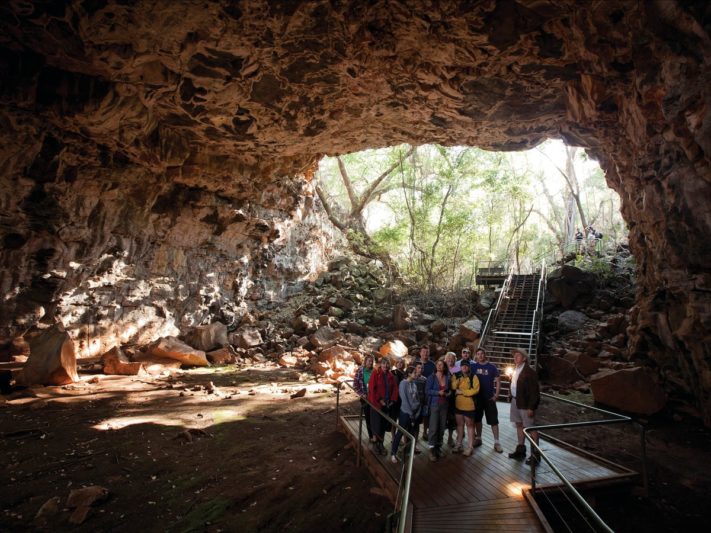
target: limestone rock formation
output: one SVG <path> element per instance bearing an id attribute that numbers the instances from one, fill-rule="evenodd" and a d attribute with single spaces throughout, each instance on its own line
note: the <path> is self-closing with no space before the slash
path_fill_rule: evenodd
<path id="1" fill-rule="evenodd" d="M 479 2 L 252 1 L 4 2 L 0 6 L 0 221 L 1 336 L 9 339 L 42 322 L 61 319 L 82 354 L 99 354 L 114 345 L 172 335 L 208 319 L 234 326 L 249 308 L 298 292 L 324 265 L 332 237 L 321 229 L 322 216 L 311 182 L 315 162 L 321 156 L 405 142 L 479 145 L 491 149 L 524 149 L 554 136 L 586 148 L 605 170 L 608 184 L 620 194 L 638 270 L 639 291 L 628 331 L 632 351 L 653 359 L 663 376 L 686 383 L 711 426 L 711 262 L 709 198 L 711 194 L 711 45 L 708 3 L 671 0 L 584 2 L 573 0 L 490 0 Z"/>

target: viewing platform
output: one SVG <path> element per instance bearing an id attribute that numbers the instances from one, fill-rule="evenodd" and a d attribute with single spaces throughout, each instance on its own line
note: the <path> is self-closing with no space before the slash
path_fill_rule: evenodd
<path id="1" fill-rule="evenodd" d="M 475 449 L 471 457 L 451 453 L 445 438 L 444 453 L 438 462 L 431 462 L 428 457 L 426 442 L 419 440 L 417 446 L 423 452 L 415 457 L 413 471 L 406 530 L 417 532 L 460 532 L 464 530 L 489 531 L 552 531 L 548 523 L 528 490 L 531 486 L 531 467 L 523 462 L 508 458 L 508 452 L 513 451 L 517 444 L 515 427 L 509 420 L 509 402 L 498 402 L 500 438 L 505 453 L 496 453 L 491 429 L 485 424 L 483 434 L 483 445 Z M 594 456 L 555 440 L 542 437 L 540 445 L 543 451 L 574 486 L 589 488 L 633 481 L 638 476 L 636 472 Z M 397 498 L 403 463 L 394 464 L 390 462 L 390 455 L 376 455 L 370 449 L 365 424 L 363 424 L 361 441 L 363 462 L 394 502 Z M 545 462 L 536 468 L 536 488 L 556 487 L 562 483 Z M 339 417 L 342 427 L 356 449 L 358 444 L 359 418 L 356 414 Z M 385 436 L 385 448 L 390 451 L 390 433 Z"/>

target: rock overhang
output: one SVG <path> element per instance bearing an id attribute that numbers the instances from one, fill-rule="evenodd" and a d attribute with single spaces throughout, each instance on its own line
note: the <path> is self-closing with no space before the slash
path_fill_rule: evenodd
<path id="1" fill-rule="evenodd" d="M 640 287 L 632 328 L 633 348 L 659 362 L 661 373 L 681 374 L 711 421 L 711 385 L 706 377 L 709 371 L 709 282 L 706 270 L 711 258 L 709 213 L 711 140 L 708 7 L 703 3 L 608 1 L 488 0 L 477 2 L 230 2 L 8 1 L 0 9 L 0 113 L 5 214 L 2 287 L 10 303 L 23 294 L 50 308 L 58 294 L 95 276 L 107 252 L 128 262 L 135 278 L 166 275 L 192 295 L 206 292 L 194 282 L 226 261 L 241 272 L 218 279 L 209 293 L 243 299 L 256 284 L 262 294 L 285 289 L 259 285 L 267 276 L 277 276 L 266 267 L 280 252 L 269 243 L 288 240 L 290 253 L 301 254 L 308 236 L 291 237 L 313 207 L 308 176 L 319 156 L 407 142 L 474 145 L 493 150 L 525 149 L 551 136 L 585 148 L 602 163 L 609 184 L 620 194 L 638 267 Z M 175 298 L 151 315 L 186 316 L 184 298 Z M 260 220 L 272 218 L 279 227 L 271 236 L 253 234 Z M 72 262 L 92 266 L 63 278 L 49 275 Z M 20 313 L 8 303 L 2 324 L 11 324 Z"/>

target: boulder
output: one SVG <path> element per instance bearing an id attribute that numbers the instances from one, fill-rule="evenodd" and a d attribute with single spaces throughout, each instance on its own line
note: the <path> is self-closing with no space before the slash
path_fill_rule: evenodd
<path id="1" fill-rule="evenodd" d="M 589 376 L 597 372 L 600 368 L 600 364 L 598 360 L 588 355 L 579 352 L 571 351 L 566 354 L 564 358 L 572 363 L 580 374 L 584 376 Z"/>
<path id="2" fill-rule="evenodd" d="M 459 334 L 465 339 L 469 341 L 474 341 L 478 339 L 481 332 L 482 326 L 482 321 L 477 318 L 472 318 L 461 324 L 459 330 Z"/>
<path id="3" fill-rule="evenodd" d="M 261 335 L 258 329 L 250 326 L 245 327 L 241 327 L 232 334 L 232 343 L 240 348 L 248 349 L 259 345 L 263 343 Z"/>
<path id="4" fill-rule="evenodd" d="M 335 345 L 342 336 L 341 332 L 335 330 L 328 326 L 321 326 L 316 332 L 309 336 L 309 340 L 314 348 L 323 349 Z"/>
<path id="5" fill-rule="evenodd" d="M 480 296 L 479 303 L 484 309 L 488 309 L 492 306 L 496 299 L 496 295 L 494 291 L 487 290 Z"/>
<path id="6" fill-rule="evenodd" d="M 316 325 L 315 320 L 305 315 L 301 314 L 294 318 L 291 323 L 291 327 L 295 330 L 294 331 L 301 334 L 314 331 L 316 329 Z"/>
<path id="7" fill-rule="evenodd" d="M 141 362 L 131 362 L 117 345 L 110 350 L 102 355 L 101 359 L 103 363 L 103 373 L 109 375 L 138 375 L 145 374 L 145 371 Z"/>
<path id="8" fill-rule="evenodd" d="M 149 346 L 149 354 L 159 357 L 176 360 L 187 366 L 210 366 L 204 351 L 195 349 L 174 337 L 164 337 L 159 339 Z"/>
<path id="9" fill-rule="evenodd" d="M 231 346 L 227 346 L 216 350 L 214 350 L 207 353 L 206 356 L 208 360 L 211 364 L 221 365 L 232 364 L 236 362 L 236 355 L 234 351 Z"/>
<path id="10" fill-rule="evenodd" d="M 343 297 L 339 297 L 334 300 L 334 305 L 346 311 L 350 311 L 354 308 L 355 304 L 352 300 Z"/>
<path id="11" fill-rule="evenodd" d="M 365 354 L 371 354 L 376 351 L 382 344 L 382 340 L 379 338 L 371 336 L 367 336 L 360 344 L 358 349 Z"/>
<path id="12" fill-rule="evenodd" d="M 560 331 L 565 332 L 575 331 L 580 329 L 588 318 L 586 315 L 578 311 L 570 310 L 560 314 L 558 318 L 558 327 Z"/>
<path id="13" fill-rule="evenodd" d="M 325 349 L 320 352 L 318 356 L 318 360 L 326 363 L 333 364 L 337 360 L 352 360 L 352 357 L 345 347 L 337 344 L 331 347 Z"/>
<path id="14" fill-rule="evenodd" d="M 399 358 L 404 357 L 408 355 L 408 349 L 402 341 L 398 340 L 390 341 L 383 344 L 378 350 L 381 356 L 386 356 L 390 358 Z"/>
<path id="15" fill-rule="evenodd" d="M 330 306 L 327 312 L 329 316 L 339 318 L 343 317 L 345 313 L 344 310 L 339 307 L 335 306 Z"/>
<path id="16" fill-rule="evenodd" d="M 281 355 L 278 361 L 278 365 L 285 367 L 293 367 L 298 365 L 299 360 L 296 356 L 289 352 L 288 352 Z"/>
<path id="17" fill-rule="evenodd" d="M 26 385 L 61 385 L 71 383 L 79 379 L 76 368 L 75 346 L 71 338 L 61 325 L 57 324 L 30 340 L 30 355 L 24 367 L 18 377 L 18 381 Z"/>
<path id="18" fill-rule="evenodd" d="M 147 373 L 153 375 L 158 375 L 167 372 L 181 369 L 182 364 L 179 360 L 163 357 L 156 356 L 149 353 L 140 352 L 132 357 L 133 361 L 140 362 Z"/>
<path id="19" fill-rule="evenodd" d="M 557 302 L 566 309 L 571 309 L 575 307 L 589 303 L 592 301 L 595 289 L 595 276 L 576 267 L 568 265 L 564 266 L 551 272 L 547 279 L 547 288 L 552 300 Z"/>
<path id="20" fill-rule="evenodd" d="M 394 329 L 399 330 L 405 329 L 409 328 L 412 322 L 409 311 L 405 305 L 399 304 L 394 307 L 392 320 Z"/>
<path id="21" fill-rule="evenodd" d="M 580 380 L 581 376 L 576 369 L 575 365 L 570 360 L 555 356 L 549 356 L 542 359 L 541 363 L 547 374 L 547 382 L 553 385 L 561 386 L 568 385 Z"/>
<path id="22" fill-rule="evenodd" d="M 218 322 L 207 325 L 202 325 L 194 327 L 185 337 L 185 342 L 197 349 L 207 352 L 217 348 L 226 346 L 228 343 L 228 338 L 227 325 Z"/>
<path id="23" fill-rule="evenodd" d="M 430 324 L 430 331 L 435 335 L 439 335 L 447 329 L 447 326 L 445 322 L 441 320 L 436 320 Z"/>
<path id="24" fill-rule="evenodd" d="M 645 369 L 638 367 L 614 371 L 604 371 L 592 376 L 591 381 L 591 387 L 594 399 L 597 402 L 623 411 L 646 416 L 651 415 L 663 409 L 666 404 L 666 395 L 662 388 Z"/>

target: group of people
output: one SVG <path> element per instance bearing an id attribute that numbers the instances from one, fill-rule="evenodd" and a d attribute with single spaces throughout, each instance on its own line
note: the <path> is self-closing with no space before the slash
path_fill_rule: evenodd
<path id="1" fill-rule="evenodd" d="M 427 444 L 430 460 L 435 462 L 441 457 L 445 432 L 449 432 L 448 445 L 452 452 L 471 456 L 475 448 L 482 445 L 483 419 L 491 428 L 494 439 L 493 449 L 498 453 L 503 452 L 499 437 L 498 402 L 501 386 L 501 376 L 498 368 L 488 360 L 486 350 L 480 347 L 476 351 L 476 359 L 472 360 L 469 348 L 463 348 L 459 361 L 454 352 L 448 352 L 436 361 L 430 360 L 430 345 L 421 345 L 418 358 L 407 368 L 404 359 L 398 358 L 392 370 L 390 358 L 384 356 L 376 363 L 373 355 L 367 355 L 355 376 L 354 387 L 360 398 L 371 446 L 374 453 L 385 455 L 389 453 L 391 462 L 398 463 L 398 450 L 404 433 L 390 424 L 383 414 L 398 421 L 398 425 L 416 438 L 421 437 Z M 512 353 L 515 365 L 511 381 L 511 420 L 517 427 L 518 446 L 508 457 L 515 459 L 526 459 L 524 428 L 535 425 L 535 414 L 540 398 L 537 374 L 527 363 L 527 352 L 523 349 L 514 349 Z M 389 452 L 385 448 L 384 439 L 388 430 L 393 434 Z M 537 455 L 532 453 L 526 463 L 538 460 Z M 530 436 L 537 442 L 538 436 L 533 431 Z M 410 448 L 406 447 L 403 453 L 404 458 Z M 453 435 L 456 430 L 456 441 Z"/>
<path id="2" fill-rule="evenodd" d="M 578 228 L 576 228 L 575 238 L 576 244 L 576 252 L 581 254 L 587 251 L 592 252 L 596 250 L 598 244 L 603 237 L 603 234 L 595 229 L 591 224 L 585 230 L 585 234 Z"/>

